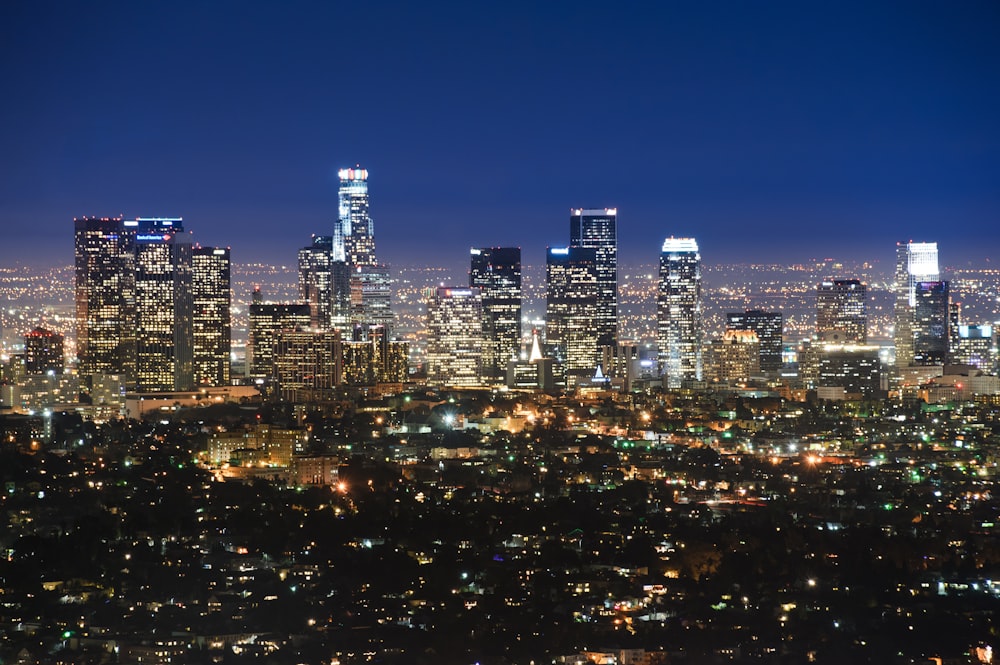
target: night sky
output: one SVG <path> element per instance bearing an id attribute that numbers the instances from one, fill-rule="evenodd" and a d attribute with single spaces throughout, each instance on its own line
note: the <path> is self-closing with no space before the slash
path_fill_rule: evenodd
<path id="1" fill-rule="evenodd" d="M 201 244 L 231 245 L 234 260 L 292 264 L 312 233 L 330 234 L 337 204 L 336 169 L 360 163 L 368 169 L 378 255 L 388 263 L 463 265 L 472 245 L 521 245 L 526 263 L 542 264 L 545 246 L 568 242 L 570 207 L 618 207 L 621 261 L 653 262 L 666 235 L 697 236 L 705 262 L 864 258 L 891 265 L 895 240 L 937 240 L 944 264 L 979 263 L 1000 251 L 1000 3 L 996 2 L 585 2 L 46 2 L 0 2 L 0 266 L 26 260 L 71 264 L 74 215 L 182 216 Z"/>

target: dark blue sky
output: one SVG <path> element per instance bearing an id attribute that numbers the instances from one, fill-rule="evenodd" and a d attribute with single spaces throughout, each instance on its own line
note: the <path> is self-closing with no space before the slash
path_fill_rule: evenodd
<path id="1" fill-rule="evenodd" d="M 1000 255 L 1000 3 L 994 2 L 601 2 L 44 2 L 0 2 L 0 263 L 28 259 L 67 264 L 72 259 L 71 218 L 78 215 L 181 215 L 201 243 L 231 245 L 235 261 L 291 262 L 312 233 L 329 233 L 336 213 L 336 170 L 359 162 L 369 170 L 378 254 L 391 263 L 463 264 L 470 245 L 521 245 L 526 263 L 542 263 L 544 247 L 567 242 L 569 208 L 618 206 L 621 260 L 654 262 L 665 235 L 695 235 L 707 262 L 856 257 L 890 263 L 896 239 L 937 240 L 946 265 Z"/>

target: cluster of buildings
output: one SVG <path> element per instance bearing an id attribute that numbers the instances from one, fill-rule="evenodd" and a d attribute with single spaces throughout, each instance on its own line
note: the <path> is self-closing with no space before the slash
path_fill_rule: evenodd
<path id="1" fill-rule="evenodd" d="M 823 399 L 875 398 L 893 392 L 939 401 L 976 394 L 997 394 L 997 337 L 992 323 L 965 321 L 939 269 L 937 243 L 900 242 L 896 253 L 893 339 L 869 339 L 867 284 L 849 276 L 822 280 L 815 289 L 815 331 L 807 340 L 785 340 L 782 312 L 755 309 L 725 313 L 725 329 L 714 338 L 706 326 L 700 249 L 696 238 L 665 238 L 659 256 L 654 339 L 629 339 L 619 324 L 619 278 L 616 208 L 570 210 L 569 244 L 546 248 L 544 320 L 526 326 L 520 247 L 475 247 L 471 251 L 467 282 L 425 289 L 426 319 L 422 335 L 403 338 L 394 328 L 391 267 L 377 260 L 366 170 L 358 167 L 340 170 L 339 213 L 331 235 L 316 235 L 298 253 L 298 298 L 290 302 L 270 302 L 257 284 L 250 305 L 245 363 L 233 354 L 230 249 L 196 245 L 181 218 L 83 218 L 75 220 L 76 362 L 66 371 L 61 336 L 41 327 L 25 335 L 25 351 L 5 369 L 2 404 L 34 412 L 71 408 L 98 419 L 112 417 L 131 401 L 145 407 L 127 410 L 130 416 L 153 405 L 264 399 L 303 403 L 333 401 L 345 394 L 399 394 L 408 383 L 438 388 L 520 389 L 552 392 L 759 388 L 817 393 Z"/>

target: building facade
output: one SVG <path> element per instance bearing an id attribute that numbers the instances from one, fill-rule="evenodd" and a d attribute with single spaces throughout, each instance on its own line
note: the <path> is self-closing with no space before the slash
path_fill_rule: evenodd
<path id="1" fill-rule="evenodd" d="M 592 315 L 592 325 L 596 328 L 598 345 L 613 345 L 618 338 L 617 328 L 618 320 L 617 208 L 597 209 L 577 208 L 571 211 L 570 226 L 570 248 L 593 248 L 595 252 L 595 264 L 597 273 L 595 306 Z"/>
<path id="2" fill-rule="evenodd" d="M 311 321 L 311 311 L 308 303 L 262 303 L 257 289 L 249 311 L 249 326 L 247 348 L 247 365 L 250 378 L 267 379 L 274 377 L 274 348 L 278 334 L 282 331 L 308 328 Z"/>
<path id="3" fill-rule="evenodd" d="M 896 360 L 896 366 L 900 368 L 914 364 L 914 319 L 916 303 L 916 283 L 924 281 L 938 281 L 940 278 L 937 243 L 897 243 L 894 282 L 895 293 L 894 320 L 894 340 Z"/>
<path id="4" fill-rule="evenodd" d="M 867 340 L 867 306 L 866 285 L 855 278 L 845 280 L 825 280 L 818 285 L 816 306 L 817 320 L 816 327 L 817 335 L 820 340 L 843 344 L 865 344 Z"/>
<path id="5" fill-rule="evenodd" d="M 770 312 L 759 310 L 747 310 L 743 312 L 727 313 L 726 331 L 751 331 L 755 333 L 759 342 L 759 367 L 761 371 L 771 373 L 779 372 L 782 366 L 783 330 L 783 316 L 781 312 Z"/>
<path id="6" fill-rule="evenodd" d="M 934 365 L 943 365 L 948 361 L 949 339 L 949 283 L 945 281 L 922 281 L 916 283 L 914 289 L 915 304 L 913 308 L 912 330 L 913 346 L 913 359 L 911 364 L 919 366 Z"/>
<path id="7" fill-rule="evenodd" d="M 664 240 L 660 258 L 657 305 L 657 337 L 659 366 L 668 388 L 679 388 L 686 382 L 703 380 L 703 331 L 701 258 L 697 242 L 694 238 L 670 238 Z"/>
<path id="8" fill-rule="evenodd" d="M 193 263 L 193 328 L 194 382 L 196 386 L 226 386 L 231 384 L 231 261 L 230 248 L 204 247 L 194 246 L 192 259 Z"/>
<path id="9" fill-rule="evenodd" d="M 557 382 L 572 387 L 580 380 L 592 377 L 600 361 L 598 339 L 599 331 L 594 319 L 599 295 L 599 276 L 597 264 L 597 250 L 592 247 L 552 247 L 547 249 L 546 270 L 546 347 L 552 356 Z"/>
<path id="10" fill-rule="evenodd" d="M 513 247 L 495 247 L 491 248 L 475 248 L 471 249 L 470 286 L 480 289 L 482 295 L 484 348 L 483 357 L 483 371 L 488 383 L 504 383 L 508 362 L 517 359 L 521 344 L 522 285 L 521 280 L 521 249 Z"/>
<path id="11" fill-rule="evenodd" d="M 182 218 L 137 218 L 135 241 L 136 345 L 136 392 L 187 390 L 194 386 L 193 341 L 192 243 L 189 235 L 184 232 Z"/>
<path id="12" fill-rule="evenodd" d="M 482 367 L 484 343 L 482 329 L 483 312 L 481 291 L 477 288 L 455 287 L 440 287 L 434 290 L 427 303 L 428 329 L 427 354 L 427 382 L 431 386 L 474 387 L 483 385 Z"/>
<path id="13" fill-rule="evenodd" d="M 135 273 L 135 222 L 126 223 L 122 218 L 83 217 L 74 219 L 75 299 L 78 368 L 81 375 L 124 375 L 129 382 L 135 379 L 136 328 Z"/>
<path id="14" fill-rule="evenodd" d="M 63 335 L 41 327 L 37 327 L 24 336 L 24 357 L 25 371 L 27 375 L 49 374 L 63 374 L 65 365 L 64 352 L 64 340 Z"/>

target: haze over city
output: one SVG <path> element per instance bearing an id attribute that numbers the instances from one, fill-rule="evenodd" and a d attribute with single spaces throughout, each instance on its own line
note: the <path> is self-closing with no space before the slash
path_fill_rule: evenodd
<path id="1" fill-rule="evenodd" d="M 704 6 L 674 3 L 507 3 L 491 6 L 450 3 L 298 3 L 289 8 L 261 2 L 77 4 L 7 2 L 0 10 L 0 79 L 6 102 L 0 110 L 0 261 L 64 265 L 71 258 L 70 219 L 83 215 L 182 216 L 202 244 L 232 246 L 234 262 L 293 262 L 295 249 L 313 233 L 327 234 L 336 216 L 337 169 L 360 163 L 371 171 L 372 212 L 382 258 L 389 263 L 462 264 L 470 246 L 521 245 L 526 264 L 543 264 L 544 247 L 562 242 L 571 206 L 618 207 L 622 265 L 655 260 L 655 247 L 668 235 L 699 237 L 706 262 L 803 260 L 825 256 L 892 263 L 891 248 L 897 240 L 940 240 L 945 263 L 981 262 L 993 255 L 1000 239 L 1000 95 L 994 83 L 1000 76 L 1000 8 L 994 3 L 844 3 L 822 7 L 790 2 Z"/>

